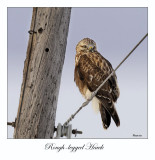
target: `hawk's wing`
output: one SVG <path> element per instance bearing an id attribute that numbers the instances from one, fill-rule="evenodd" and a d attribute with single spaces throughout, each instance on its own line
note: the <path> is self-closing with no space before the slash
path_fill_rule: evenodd
<path id="1" fill-rule="evenodd" d="M 80 58 L 78 63 L 77 70 L 79 74 L 80 79 L 85 83 L 86 83 L 90 91 L 95 91 L 98 87 L 108 76 L 113 70 L 112 66 L 111 66 L 110 62 L 103 57 L 102 57 L 108 65 L 109 68 L 105 67 L 104 66 L 104 71 L 98 66 L 94 63 L 93 63 L 89 57 L 86 56 L 88 55 L 82 55 Z M 100 91 L 103 95 L 106 94 L 109 96 L 106 98 L 111 98 L 109 99 L 115 102 L 119 96 L 117 82 L 117 78 L 115 74 L 115 72 L 108 80 L 101 89 Z"/>
<path id="2" fill-rule="evenodd" d="M 119 89 L 117 83 L 117 77 L 115 73 L 108 79 L 110 80 L 108 80 L 110 87 L 111 85 L 112 92 L 111 92 L 113 99 L 114 102 L 116 102 L 118 98 L 120 93 L 119 94 Z M 106 62 L 108 65 L 112 73 L 113 69 L 111 63 L 103 57 Z"/>
<path id="3" fill-rule="evenodd" d="M 88 55 L 81 55 L 77 67 L 76 65 L 76 69 L 79 75 L 79 77 L 83 83 L 84 84 L 86 85 L 91 92 L 95 91 L 102 82 L 106 79 L 108 75 L 106 71 L 104 72 L 90 60 L 87 56 Z M 120 122 L 116 110 L 114 106 L 113 101 L 117 101 L 115 99 L 117 99 L 117 94 L 114 99 L 115 91 L 114 93 L 112 88 L 116 88 L 117 83 L 116 85 L 115 77 L 111 77 L 98 92 L 96 95 L 96 96 L 101 102 L 106 110 L 113 118 L 117 126 L 119 126 Z"/>

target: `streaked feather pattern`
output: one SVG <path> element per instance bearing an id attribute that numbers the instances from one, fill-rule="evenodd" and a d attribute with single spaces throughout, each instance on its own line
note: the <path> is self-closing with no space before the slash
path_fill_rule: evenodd
<path id="1" fill-rule="evenodd" d="M 91 92 L 95 91 L 98 87 L 106 78 L 113 70 L 112 66 L 109 61 L 104 58 L 96 49 L 96 44 L 93 40 L 86 38 L 79 42 L 76 48 L 75 66 L 74 77 L 75 82 L 79 89 L 82 95 L 87 99 L 87 91 Z M 117 78 L 115 74 L 114 73 L 111 77 L 98 92 L 95 97 L 98 99 L 98 104 L 101 115 L 101 117 L 103 124 L 103 126 L 106 130 L 110 125 L 111 121 L 111 117 L 112 117 L 117 127 L 118 126 L 120 125 L 120 121 L 116 110 L 114 104 L 114 102 L 116 102 L 118 98 L 120 93 L 119 90 L 117 83 Z"/>

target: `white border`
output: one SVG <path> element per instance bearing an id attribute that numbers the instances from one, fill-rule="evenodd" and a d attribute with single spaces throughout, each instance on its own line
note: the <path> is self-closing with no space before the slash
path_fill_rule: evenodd
<path id="1" fill-rule="evenodd" d="M 38 7 L 130 7 L 146 7 L 148 5 L 148 1 L 146 0 L 111 0 L 97 0 L 93 1 L 89 0 L 64 0 L 36 0 L 38 1 L 32 0 L 21 0 L 2 0 L 3 2 L 3 6 L 6 7 L 18 7 L 16 6 L 22 7 L 26 7 L 24 6 L 31 7 L 33 6 Z"/>
<path id="2" fill-rule="evenodd" d="M 92 2 L 89 0 L 79 0 L 73 3 L 73 0 L 39 0 L 35 1 L 25 0 L 1 0 L 0 9 L 0 17 L 1 21 L 0 30 L 1 31 L 0 38 L 1 49 L 0 54 L 0 74 L 1 78 L 0 85 L 0 96 L 1 100 L 0 123 L 1 128 L 0 133 L 0 143 L 1 141 L 0 150 L 1 152 L 0 157 L 7 159 L 37 159 L 48 159 L 46 158 L 54 159 L 52 158 L 61 159 L 79 159 L 83 157 L 90 159 L 98 158 L 103 159 L 118 159 L 122 160 L 127 159 L 151 159 L 151 157 L 154 157 L 155 131 L 154 127 L 155 120 L 154 116 L 155 112 L 155 105 L 154 100 L 155 92 L 154 94 L 155 84 L 155 78 L 154 73 L 155 65 L 154 60 L 155 62 L 155 26 L 154 21 L 155 9 L 155 5 L 153 4 L 153 0 L 133 0 L 135 1 L 121 0 L 123 1 L 113 0 L 98 2 L 102 0 L 96 0 Z M 65 7 L 69 6 L 76 7 L 148 7 L 149 19 L 149 34 L 148 38 L 149 42 L 149 53 L 148 57 L 149 61 L 149 82 L 148 87 L 149 95 L 148 99 L 149 109 L 149 136 L 148 134 L 149 139 L 95 139 L 91 140 L 87 139 L 82 139 L 74 140 L 76 139 L 66 140 L 23 140 L 7 139 L 7 128 L 6 124 L 7 120 L 7 72 L 7 13 L 7 7 L 33 7 L 31 6 L 44 7 L 55 7 L 53 6 L 61 7 Z M 54 142 L 58 145 L 67 144 L 72 144 L 76 146 L 90 142 L 97 142 L 100 144 L 104 144 L 105 147 L 104 150 L 90 151 L 78 151 L 75 153 L 71 153 L 66 150 L 59 153 L 55 151 L 45 150 L 44 147 L 46 143 Z"/>

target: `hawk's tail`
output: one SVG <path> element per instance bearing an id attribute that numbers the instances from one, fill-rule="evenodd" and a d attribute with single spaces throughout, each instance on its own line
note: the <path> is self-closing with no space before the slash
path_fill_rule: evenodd
<path id="1" fill-rule="evenodd" d="M 105 129 L 106 129 L 110 126 L 111 120 L 111 116 L 110 115 L 105 108 L 104 108 L 102 104 L 100 104 L 99 107 L 102 121 L 103 127 Z"/>
<path id="2" fill-rule="evenodd" d="M 102 104 L 100 106 L 100 111 L 103 124 L 103 127 L 106 129 L 110 126 L 111 118 L 112 117 L 117 127 L 120 126 L 120 120 L 114 105 L 113 103 L 109 103 L 105 101 L 103 102 L 102 100 Z"/>

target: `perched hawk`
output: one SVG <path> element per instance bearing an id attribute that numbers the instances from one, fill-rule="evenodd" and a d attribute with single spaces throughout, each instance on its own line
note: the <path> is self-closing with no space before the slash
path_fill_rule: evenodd
<path id="1" fill-rule="evenodd" d="M 76 47 L 75 65 L 74 76 L 74 80 L 79 89 L 81 93 L 86 99 L 90 98 L 91 95 L 106 78 L 113 70 L 112 66 L 109 61 L 104 58 L 97 50 L 96 48 L 96 44 L 93 40 L 88 38 L 85 38 L 79 42 Z M 103 128 L 107 129 L 110 125 L 111 121 L 111 117 L 112 117 L 117 127 L 118 126 L 120 125 L 120 121 L 115 107 L 114 104 L 117 100 L 120 94 L 119 89 L 117 83 L 117 78 L 115 74 L 115 72 L 104 85 L 98 92 L 92 101 L 93 107 L 97 107 L 100 112 L 102 121 L 103 123 Z"/>

